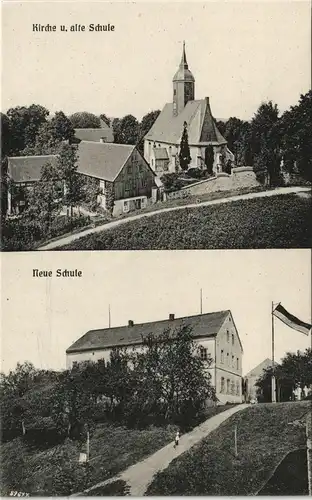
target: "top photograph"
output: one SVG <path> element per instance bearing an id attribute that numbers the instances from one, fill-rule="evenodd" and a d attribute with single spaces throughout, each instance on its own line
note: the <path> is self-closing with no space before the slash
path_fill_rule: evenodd
<path id="1" fill-rule="evenodd" d="M 159 250 L 311 248 L 312 230 L 310 221 L 312 168 L 311 2 L 221 2 L 165 3 L 3 2 L 2 8 L 1 203 L 1 250 L 5 252 L 75 250 Z"/>

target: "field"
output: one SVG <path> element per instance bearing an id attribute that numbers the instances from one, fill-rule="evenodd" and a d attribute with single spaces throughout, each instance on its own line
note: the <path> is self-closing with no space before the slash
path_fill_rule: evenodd
<path id="1" fill-rule="evenodd" d="M 295 194 L 285 195 L 244 200 L 204 207 L 187 208 L 175 211 L 162 213 L 126 223 L 121 226 L 83 237 L 58 249 L 65 250 L 149 250 L 172 249 L 218 249 L 281 248 L 310 248 L 312 240 L 310 219 L 311 199 L 309 195 L 302 197 Z"/>
<path id="2" fill-rule="evenodd" d="M 268 404 L 263 404 L 254 406 L 235 414 L 199 444 L 173 461 L 166 470 L 157 474 L 147 490 L 146 495 L 193 495 L 256 495 L 267 482 L 285 455 L 292 451 L 305 446 L 305 426 L 290 425 L 290 423 L 300 419 L 304 420 L 311 404 L 307 402 Z M 238 456 L 235 456 L 234 445 L 234 429 L 237 425 Z"/>

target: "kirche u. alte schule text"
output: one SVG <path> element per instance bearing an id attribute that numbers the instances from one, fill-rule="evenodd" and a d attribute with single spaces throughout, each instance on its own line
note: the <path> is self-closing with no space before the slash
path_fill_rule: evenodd
<path id="1" fill-rule="evenodd" d="M 63 278 L 79 278 L 83 276 L 83 274 L 82 270 L 75 269 L 71 270 L 65 268 L 65 269 L 48 270 L 36 269 L 34 268 L 32 273 L 32 277 L 37 278 L 52 278 L 53 276 Z"/>
<path id="2" fill-rule="evenodd" d="M 110 23 L 106 24 L 101 24 L 97 23 L 97 24 L 92 23 L 88 25 L 80 24 L 76 23 L 72 25 L 68 26 L 62 24 L 58 26 L 56 25 L 49 24 L 32 23 L 32 32 L 54 32 L 58 31 L 67 32 L 114 32 L 116 26 Z"/>

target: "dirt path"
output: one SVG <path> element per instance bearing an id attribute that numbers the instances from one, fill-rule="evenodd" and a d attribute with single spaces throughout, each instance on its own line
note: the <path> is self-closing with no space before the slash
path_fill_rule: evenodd
<path id="1" fill-rule="evenodd" d="M 37 250 L 51 250 L 68 244 L 85 236 L 101 232 L 127 223 L 133 221 L 141 219 L 145 217 L 151 217 L 160 213 L 181 210 L 188 208 L 192 208 L 204 206 L 209 206 L 226 203 L 230 203 L 235 201 L 266 197 L 270 197 L 285 194 L 311 192 L 311 187 L 282 187 L 274 190 L 250 193 L 243 195 L 238 195 L 227 198 L 223 198 L 199 203 L 188 204 L 181 206 L 165 208 L 132 216 L 123 219 L 117 220 L 89 229 L 61 238 L 56 241 L 51 242 L 45 245 L 40 246 Z"/>
<path id="2" fill-rule="evenodd" d="M 152 455 L 130 467 L 115 477 L 97 484 L 85 491 L 92 496 L 92 489 L 111 483 L 118 479 L 124 480 L 130 488 L 130 496 L 143 496 L 154 475 L 158 472 L 167 468 L 171 461 L 201 441 L 205 437 L 206 437 L 222 423 L 234 414 L 250 406 L 246 404 L 241 404 L 218 414 L 210 418 L 187 434 L 181 436 L 178 447 L 175 449 L 172 442 L 156 452 Z"/>

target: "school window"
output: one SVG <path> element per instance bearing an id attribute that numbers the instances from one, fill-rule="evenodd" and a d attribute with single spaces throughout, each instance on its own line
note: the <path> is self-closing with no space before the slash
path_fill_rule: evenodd
<path id="1" fill-rule="evenodd" d="M 234 355 L 232 355 L 232 368 L 234 368 Z"/>
<path id="2" fill-rule="evenodd" d="M 236 358 L 236 369 L 239 370 L 239 358 Z"/>
<path id="3" fill-rule="evenodd" d="M 234 395 L 235 393 L 235 386 L 234 381 L 232 381 L 231 386 L 231 394 Z"/>
<path id="4" fill-rule="evenodd" d="M 234 334 L 232 334 L 232 345 L 234 345 Z"/>
<path id="5" fill-rule="evenodd" d="M 227 342 L 229 342 L 230 334 L 229 336 L 229 332 L 227 329 Z"/>
<path id="6" fill-rule="evenodd" d="M 226 391 L 228 395 L 230 392 L 230 381 L 231 380 L 227 379 L 227 382 Z"/>
<path id="7" fill-rule="evenodd" d="M 229 353 L 227 353 L 226 362 L 227 366 L 229 366 Z"/>
<path id="8" fill-rule="evenodd" d="M 240 385 L 238 381 L 236 384 L 236 395 L 239 396 L 240 394 Z"/>
<path id="9" fill-rule="evenodd" d="M 221 362 L 223 365 L 224 361 L 224 350 L 221 350 Z"/>
<path id="10" fill-rule="evenodd" d="M 129 203 L 128 201 L 124 201 L 123 206 L 123 212 L 128 212 L 129 210 Z"/>
<path id="11" fill-rule="evenodd" d="M 223 393 L 224 393 L 225 389 L 225 381 L 224 377 L 221 377 L 221 385 L 220 392 Z"/>
<path id="12" fill-rule="evenodd" d="M 205 361 L 207 361 L 208 358 L 207 349 L 203 347 L 200 347 L 200 358 Z"/>

